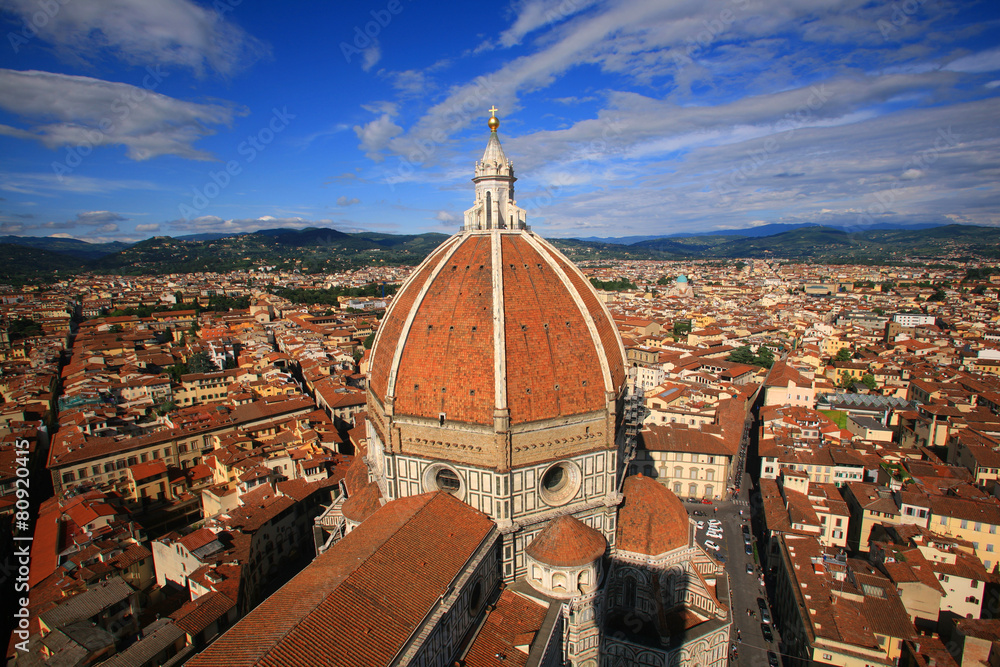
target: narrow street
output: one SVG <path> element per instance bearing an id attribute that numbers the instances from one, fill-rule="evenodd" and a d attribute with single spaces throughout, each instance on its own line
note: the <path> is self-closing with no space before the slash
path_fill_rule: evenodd
<path id="1" fill-rule="evenodd" d="M 705 526 L 696 532 L 698 544 L 704 546 L 707 539 L 721 546 L 719 552 L 725 559 L 725 567 L 731 589 L 734 626 L 731 640 L 737 645 L 737 658 L 729 663 L 741 667 L 768 667 L 768 652 L 772 651 L 780 658 L 779 644 L 780 638 L 773 622 L 769 624 L 774 638 L 770 643 L 763 636 L 758 598 L 766 599 L 769 613 L 770 605 L 762 581 L 760 564 L 755 552 L 750 555 L 746 555 L 742 529 L 743 525 L 750 525 L 750 508 L 747 495 L 751 484 L 749 475 L 745 475 L 737 499 L 707 504 L 684 502 L 692 519 L 704 522 Z M 723 529 L 723 539 L 710 538 L 706 534 L 709 528 L 708 521 L 713 519 L 719 520 Z M 756 537 L 752 536 L 752 544 L 756 546 Z M 748 565 L 752 568 L 752 573 L 747 572 Z M 706 516 L 694 515 L 699 511 Z M 705 549 L 711 553 L 717 553 L 710 549 Z M 739 641 L 736 633 L 739 629 Z"/>

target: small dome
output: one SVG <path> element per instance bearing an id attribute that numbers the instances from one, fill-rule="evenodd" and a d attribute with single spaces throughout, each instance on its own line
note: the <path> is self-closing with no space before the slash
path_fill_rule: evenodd
<path id="1" fill-rule="evenodd" d="M 589 564 L 601 558 L 607 549 L 607 541 L 602 534 L 569 515 L 564 515 L 553 520 L 542 530 L 525 550 L 526 554 L 540 563 L 557 567 L 574 567 Z"/>
<path id="2" fill-rule="evenodd" d="M 689 546 L 689 534 L 690 524 L 687 512 L 675 494 L 653 478 L 640 475 L 626 477 L 623 492 L 625 500 L 618 517 L 616 548 L 621 550 L 653 556 Z"/>
<path id="3" fill-rule="evenodd" d="M 687 283 L 688 279 L 686 275 L 682 274 L 676 278 L 676 282 L 679 283 Z"/>

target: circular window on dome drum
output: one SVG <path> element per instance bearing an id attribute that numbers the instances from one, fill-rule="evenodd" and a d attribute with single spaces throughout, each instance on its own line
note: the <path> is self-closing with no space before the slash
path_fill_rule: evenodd
<path id="1" fill-rule="evenodd" d="M 439 490 L 448 492 L 460 498 L 463 496 L 463 485 L 462 480 L 457 471 L 443 464 L 436 464 L 427 468 L 423 477 L 423 484 L 425 491 L 435 491 Z"/>
<path id="2" fill-rule="evenodd" d="M 541 476 L 539 488 L 542 500 L 550 505 L 561 505 L 570 501 L 576 494 L 579 489 L 582 476 L 579 468 L 575 463 L 568 461 L 562 461 L 552 465 L 543 472 Z"/>

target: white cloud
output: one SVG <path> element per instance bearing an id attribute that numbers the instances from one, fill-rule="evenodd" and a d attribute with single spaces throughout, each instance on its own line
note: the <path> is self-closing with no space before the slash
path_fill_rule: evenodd
<path id="1" fill-rule="evenodd" d="M 246 111 L 221 104 L 203 104 L 182 101 L 139 87 L 81 76 L 73 76 L 36 71 L 0 70 L 0 108 L 35 122 L 27 129 L 0 125 L 0 134 L 37 140 L 48 148 L 123 145 L 130 159 L 141 161 L 163 155 L 171 155 L 198 160 L 212 160 L 210 153 L 192 147 L 197 140 L 215 133 L 213 126 L 230 126 L 236 115 L 245 115 Z"/>
<path id="2" fill-rule="evenodd" d="M 440 210 L 435 214 L 434 219 L 438 220 L 442 222 L 450 223 L 459 220 L 459 218 L 457 215 L 445 210 Z"/>
<path id="3" fill-rule="evenodd" d="M 349 198 L 346 196 L 340 196 L 336 201 L 337 206 L 345 207 L 361 203 L 359 198 Z"/>
<path id="4" fill-rule="evenodd" d="M 150 224 L 140 224 L 135 226 L 135 231 L 139 233 L 143 233 L 158 232 L 161 228 L 159 223 L 152 223 Z"/>
<path id="5" fill-rule="evenodd" d="M 243 219 L 226 219 L 216 216 L 203 216 L 187 220 L 175 220 L 167 223 L 172 229 L 189 233 L 243 233 L 266 229 L 286 228 L 299 229 L 310 227 L 321 227 L 328 226 L 330 220 L 320 220 L 314 221 L 298 217 L 280 218 L 266 215 L 255 218 Z"/>
<path id="6" fill-rule="evenodd" d="M 986 51 L 968 56 L 959 58 L 946 65 L 944 69 L 953 71 L 975 73 L 982 73 L 1000 70 L 1000 49 L 993 49 L 995 50 Z"/>
<path id="7" fill-rule="evenodd" d="M 224 75 L 229 75 L 251 64 L 269 53 L 268 46 L 225 19 L 224 13 L 188 0 L 73 0 L 54 4 L 56 10 L 45 22 L 36 22 L 32 18 L 44 8 L 37 0 L 6 0 L 3 9 L 35 25 L 40 37 L 53 44 L 64 54 L 86 59 L 100 53 L 106 53 L 132 64 L 177 66 L 189 68 L 200 76 L 210 69 Z"/>
<path id="8" fill-rule="evenodd" d="M 380 152 L 387 147 L 392 138 L 397 136 L 403 131 L 401 127 L 393 123 L 388 113 L 383 113 L 379 118 L 362 126 L 357 125 L 353 128 L 360 140 L 360 147 L 370 159 L 380 163 L 384 158 Z"/>
<path id="9" fill-rule="evenodd" d="M 155 184 L 147 181 L 124 179 L 104 179 L 72 174 L 60 175 L 53 173 L 0 173 L 0 190 L 22 194 L 35 194 L 72 193 L 79 194 L 102 193 L 124 190 L 155 190 L 160 188 Z"/>
<path id="10" fill-rule="evenodd" d="M 363 71 L 370 71 L 373 66 L 378 63 L 381 58 L 381 50 L 380 45 L 377 40 L 373 40 L 373 45 L 363 50 L 362 53 L 363 60 L 361 65 Z"/>

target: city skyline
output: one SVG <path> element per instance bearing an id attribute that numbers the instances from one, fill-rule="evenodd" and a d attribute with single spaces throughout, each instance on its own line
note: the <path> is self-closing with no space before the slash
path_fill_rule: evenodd
<path id="1" fill-rule="evenodd" d="M 455 232 L 469 204 L 468 162 L 481 151 L 490 106 L 496 105 L 503 145 L 518 167 L 517 199 L 531 226 L 547 237 L 648 235 L 807 222 L 860 228 L 882 222 L 997 224 L 997 86 L 997 10 L 984 3 L 784 3 L 779 9 L 741 0 L 710 6 L 692 2 L 531 0 L 476 11 L 478 23 L 450 7 L 422 7 L 400 0 L 347 10 L 327 8 L 278 13 L 235 0 L 207 4 L 176 0 L 154 6 L 123 0 L 109 13 L 88 1 L 42 3 L 22 0 L 6 3 L 0 77 L 0 234 L 133 241 L 152 236 L 311 226 L 396 233 Z"/>

